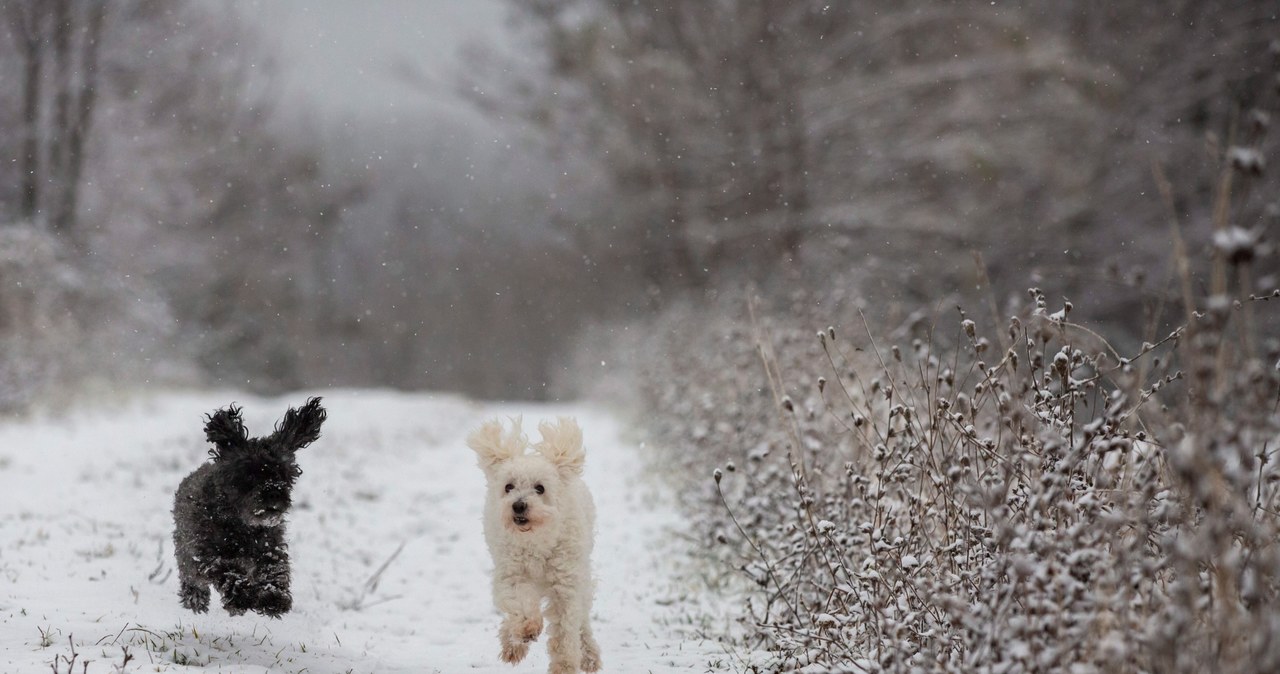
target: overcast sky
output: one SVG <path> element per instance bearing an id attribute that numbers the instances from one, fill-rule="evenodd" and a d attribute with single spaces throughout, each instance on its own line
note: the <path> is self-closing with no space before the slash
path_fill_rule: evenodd
<path id="1" fill-rule="evenodd" d="M 400 113 L 435 109 L 458 117 L 468 114 L 451 90 L 459 60 L 459 49 L 469 41 L 499 42 L 503 39 L 505 6 L 498 0 L 237 0 L 238 7 L 250 21 L 259 24 L 268 40 L 279 40 L 279 61 L 284 103 L 306 105 L 319 121 L 333 123 L 349 119 L 386 120 L 400 117 Z M 433 83 L 428 89 L 406 83 L 393 69 L 400 60 L 411 64 Z"/>

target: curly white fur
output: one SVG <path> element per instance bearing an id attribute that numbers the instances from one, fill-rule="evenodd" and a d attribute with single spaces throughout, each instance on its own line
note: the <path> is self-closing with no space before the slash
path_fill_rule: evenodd
<path id="1" fill-rule="evenodd" d="M 504 617 L 499 632 L 501 660 L 512 664 L 521 661 L 542 631 L 544 615 L 549 627 L 550 674 L 572 674 L 598 671 L 601 665 L 600 653 L 588 620 L 594 591 L 589 560 L 594 540 L 595 507 L 581 476 L 585 459 L 581 430 L 573 418 L 539 423 L 540 441 L 532 446 L 535 452 L 527 453 L 530 444 L 517 417 L 506 432 L 499 420 L 488 421 L 468 437 L 467 443 L 476 453 L 487 482 L 483 532 L 495 565 L 493 580 L 493 601 Z"/>

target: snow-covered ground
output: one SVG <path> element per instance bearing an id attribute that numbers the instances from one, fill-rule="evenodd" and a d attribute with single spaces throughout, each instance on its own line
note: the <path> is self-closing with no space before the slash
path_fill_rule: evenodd
<path id="1" fill-rule="evenodd" d="M 302 470 L 289 523 L 295 609 L 278 621 L 250 614 L 232 619 L 219 606 L 195 616 L 178 605 L 171 538 L 173 493 L 180 480 L 206 458 L 201 416 L 234 400 L 242 405 L 251 436 L 267 431 L 288 406 L 304 403 L 304 394 L 273 399 L 230 393 L 175 393 L 124 401 L 57 420 L 0 423 L 0 673 L 50 672 L 56 657 L 62 673 L 74 649 L 89 674 L 116 672 L 126 647 L 133 658 L 126 671 L 329 672 L 540 672 L 546 669 L 545 638 L 515 667 L 498 662 L 497 616 L 491 607 L 488 575 L 491 565 L 481 534 L 483 476 L 461 438 L 484 417 L 523 414 L 528 421 L 558 414 L 576 415 L 585 429 L 587 476 L 600 512 L 594 564 L 599 586 L 593 617 L 607 672 L 701 672 L 726 659 L 718 644 L 699 640 L 683 617 L 695 592 L 679 580 L 680 523 L 670 494 L 643 469 L 643 453 L 624 438 L 618 423 L 603 410 L 582 406 L 488 405 L 451 397 L 368 391 L 331 391 L 323 394 L 329 415 L 321 440 L 298 454 Z"/>

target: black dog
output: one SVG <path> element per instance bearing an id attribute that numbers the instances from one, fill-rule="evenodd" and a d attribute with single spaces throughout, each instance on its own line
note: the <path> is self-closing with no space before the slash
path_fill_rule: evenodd
<path id="1" fill-rule="evenodd" d="M 295 461 L 295 452 L 316 440 L 327 415 L 316 396 L 299 409 L 289 409 L 270 437 L 248 439 L 239 408 L 233 404 L 206 417 L 205 434 L 215 447 L 209 451 L 213 459 L 186 477 L 176 491 L 174 511 L 175 525 L 174 541 L 181 586 L 181 605 L 199 614 L 208 611 L 210 583 L 218 590 L 224 609 L 234 616 L 250 610 L 275 618 L 291 609 L 289 560 L 284 535 L 284 517 L 291 503 L 291 488 L 301 472 Z"/>

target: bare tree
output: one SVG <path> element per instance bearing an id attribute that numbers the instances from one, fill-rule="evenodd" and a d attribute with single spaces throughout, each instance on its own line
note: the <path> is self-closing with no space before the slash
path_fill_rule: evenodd
<path id="1" fill-rule="evenodd" d="M 18 215 L 30 221 L 43 213 L 51 230 L 75 243 L 79 189 L 97 96 L 99 52 L 108 5 L 104 0 L 77 2 L 71 0 L 8 0 L 3 8 L 17 42 L 18 52 L 23 63 L 21 167 L 22 183 Z"/>
<path id="2" fill-rule="evenodd" d="M 81 72 L 79 81 L 74 88 L 74 109 L 65 132 L 67 137 L 63 172 L 64 194 L 60 203 L 62 207 L 54 221 L 56 230 L 67 231 L 74 228 L 79 200 L 79 189 L 85 161 L 86 142 L 91 128 L 98 92 L 99 80 L 98 67 L 100 44 L 106 11 L 106 0 L 91 0 L 84 9 L 83 26 L 79 32 L 80 49 L 79 62 Z"/>
<path id="3" fill-rule="evenodd" d="M 588 194 L 560 202 L 587 208 L 561 217 L 570 227 L 596 234 L 576 237 L 589 250 L 634 248 L 645 278 L 655 286 L 703 285 L 720 269 L 739 267 L 767 269 L 797 257 L 807 237 L 868 228 L 961 236 L 974 248 L 1001 239 L 986 226 L 995 213 L 1025 221 L 1067 222 L 1088 210 L 1086 189 L 1095 169 L 1086 159 L 1101 140 L 1082 131 L 1099 122 L 1108 102 L 1091 91 L 1107 74 L 1069 50 L 1069 43 L 1038 25 L 1030 10 L 880 1 L 852 3 L 741 1 L 683 3 L 600 0 L 548 0 L 511 4 L 513 12 L 543 56 L 522 78 L 518 64 L 502 63 L 502 74 L 480 87 L 482 103 L 543 130 L 567 176 L 605 175 L 609 180 L 579 179 Z"/>
<path id="4" fill-rule="evenodd" d="M 127 335 L 165 336 L 166 351 L 147 353 L 148 362 L 198 363 L 218 381 L 249 379 L 259 388 L 299 385 L 309 375 L 305 365 L 334 357 L 314 354 L 331 343 L 311 337 L 329 323 L 332 303 L 313 301 L 333 284 L 328 262 L 345 208 L 362 197 L 364 186 L 357 172 L 338 170 L 306 128 L 282 128 L 271 121 L 274 97 L 270 59 L 251 26 L 195 2 L 172 0 L 9 0 L 0 6 L 12 37 L 0 43 L 0 66 L 26 75 L 21 92 L 3 92 L 24 134 L 3 147 L 22 165 L 22 185 L 12 188 L 14 213 L 46 232 L 18 232 L 16 242 L 36 241 L 77 271 L 75 277 L 48 273 L 40 279 L 65 280 L 73 285 L 35 295 L 47 314 L 71 305 L 69 335 L 97 334 L 94 344 L 71 355 L 63 350 L 75 340 L 45 341 L 47 349 L 24 351 L 33 362 L 65 363 L 67 376 L 111 368 Z M 22 345 L 39 344 L 20 316 L 0 315 L 0 340 Z M 27 300 L 6 301 L 6 292 L 22 294 L 22 284 L 1 284 L 0 314 Z"/>
<path id="5" fill-rule="evenodd" d="M 39 118 L 42 75 L 45 53 L 44 38 L 49 4 L 32 0 L 23 1 L 9 0 L 3 8 L 12 31 L 16 38 L 19 55 L 22 60 L 23 81 L 21 104 L 22 110 L 21 147 L 19 159 L 21 166 L 21 192 L 19 214 L 22 219 L 30 221 L 35 218 L 38 207 L 38 191 L 40 183 L 40 139 Z"/>

